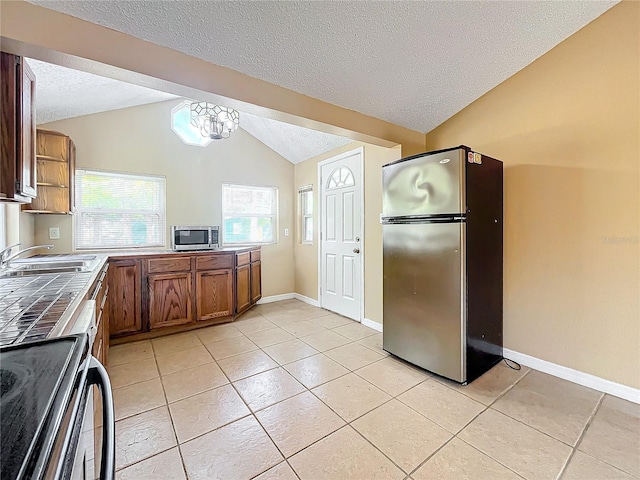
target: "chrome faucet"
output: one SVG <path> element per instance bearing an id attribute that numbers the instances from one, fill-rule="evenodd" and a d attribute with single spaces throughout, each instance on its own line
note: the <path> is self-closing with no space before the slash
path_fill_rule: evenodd
<path id="1" fill-rule="evenodd" d="M 27 252 L 32 250 L 45 248 L 48 249 L 52 249 L 55 245 L 38 245 L 30 247 L 20 250 L 14 254 L 9 256 L 6 255 L 11 249 L 20 244 L 16 244 L 6 249 L 0 253 L 0 270 L 8 267 L 11 260 L 16 258 L 23 253 Z"/>
<path id="2" fill-rule="evenodd" d="M 12 249 L 20 245 L 20 243 L 16 243 L 7 247 L 1 251 L 0 252 L 0 263 L 3 264 L 5 260 L 10 254 Z"/>

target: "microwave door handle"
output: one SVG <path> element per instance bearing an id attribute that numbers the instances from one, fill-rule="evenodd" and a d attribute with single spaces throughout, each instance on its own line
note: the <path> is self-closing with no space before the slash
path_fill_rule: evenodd
<path id="1" fill-rule="evenodd" d="M 100 473 L 100 480 L 113 480 L 115 468 L 115 415 L 112 390 L 109 378 L 106 369 L 96 358 L 92 356 L 90 361 L 88 374 L 89 378 L 89 383 L 97 385 L 100 389 L 102 398 L 103 424 L 102 455 Z"/>

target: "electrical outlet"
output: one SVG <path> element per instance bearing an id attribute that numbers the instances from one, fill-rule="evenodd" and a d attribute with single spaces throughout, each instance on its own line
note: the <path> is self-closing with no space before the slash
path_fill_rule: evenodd
<path id="1" fill-rule="evenodd" d="M 60 239 L 60 228 L 58 227 L 50 227 L 49 230 L 49 239 L 53 240 L 58 239 Z"/>
<path id="2" fill-rule="evenodd" d="M 285 237 L 289 236 L 289 230 L 290 229 L 286 228 L 285 227 L 284 232 Z"/>

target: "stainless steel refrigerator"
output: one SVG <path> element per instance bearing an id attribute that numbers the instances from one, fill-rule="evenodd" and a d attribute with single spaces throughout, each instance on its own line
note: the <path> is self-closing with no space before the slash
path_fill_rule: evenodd
<path id="1" fill-rule="evenodd" d="M 460 146 L 404 158 L 383 167 L 383 338 L 383 348 L 388 352 L 409 362 L 439 375 L 464 384 L 472 381 L 501 360 L 503 340 L 502 324 L 503 285 L 503 167 L 500 161 L 472 151 L 469 147 Z"/>

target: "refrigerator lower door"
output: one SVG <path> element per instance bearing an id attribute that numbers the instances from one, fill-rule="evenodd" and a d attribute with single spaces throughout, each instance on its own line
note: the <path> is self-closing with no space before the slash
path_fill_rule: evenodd
<path id="1" fill-rule="evenodd" d="M 466 313 L 464 300 L 466 296 L 465 267 L 465 223 L 383 224 L 383 349 L 411 363 L 442 376 L 462 383 L 466 383 Z"/>

